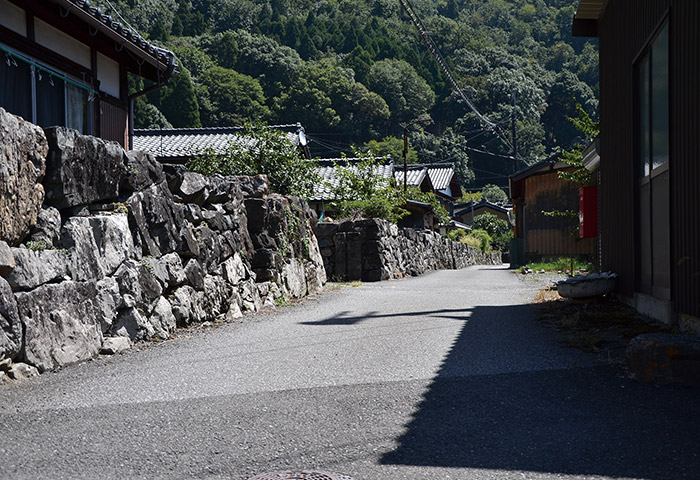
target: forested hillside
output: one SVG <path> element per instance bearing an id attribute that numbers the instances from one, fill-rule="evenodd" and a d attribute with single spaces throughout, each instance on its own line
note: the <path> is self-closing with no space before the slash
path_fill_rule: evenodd
<path id="1" fill-rule="evenodd" d="M 412 126 L 411 145 L 421 162 L 449 161 L 458 164 L 463 185 L 504 184 L 513 167 L 510 150 L 452 91 L 397 0 L 111 0 L 124 19 L 151 40 L 176 52 L 183 74 L 167 86 L 138 101 L 136 107 L 137 127 L 237 126 L 247 120 L 260 120 L 271 123 L 302 123 L 309 135 L 313 155 L 333 157 L 370 144 L 379 152 L 401 157 L 403 125 L 429 115 L 434 123 Z M 413 5 L 463 90 L 481 113 L 501 126 L 503 134 L 510 136 L 513 92 L 517 100 L 517 125 L 520 168 L 547 155 L 555 146 L 570 147 L 578 133 L 565 118 L 574 116 L 577 101 L 592 116 L 597 118 L 597 45 L 589 40 L 571 38 L 571 22 L 578 0 L 412 0 Z"/>

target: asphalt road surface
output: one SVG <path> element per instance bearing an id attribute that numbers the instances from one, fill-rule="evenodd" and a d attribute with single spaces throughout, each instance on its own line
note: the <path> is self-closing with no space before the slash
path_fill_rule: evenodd
<path id="1" fill-rule="evenodd" d="M 343 473 L 357 480 L 528 479 L 636 478 L 634 479 L 700 479 L 700 391 L 678 387 L 658 387 L 629 380 L 619 365 L 610 365 L 595 356 L 561 347 L 556 333 L 538 324 L 530 302 L 537 290 L 504 268 L 474 267 L 463 270 L 435 272 L 421 277 L 332 290 L 291 307 L 247 317 L 240 322 L 197 332 L 181 332 L 175 340 L 140 348 L 112 358 L 103 358 L 34 379 L 0 387 L 0 479 L 76 478 L 113 479 L 142 478 L 175 479 L 205 478 L 244 480 L 258 473 L 294 469 Z"/>

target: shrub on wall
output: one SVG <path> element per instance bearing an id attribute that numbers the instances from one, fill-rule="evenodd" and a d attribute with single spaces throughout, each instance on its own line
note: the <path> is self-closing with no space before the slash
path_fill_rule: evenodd
<path id="1" fill-rule="evenodd" d="M 222 153 L 215 152 L 210 148 L 193 154 L 187 165 L 188 170 L 206 175 L 251 175 L 264 174 L 268 176 L 271 190 L 282 195 L 293 195 L 308 199 L 313 191 L 313 187 L 319 180 L 313 164 L 302 157 L 296 146 L 291 143 L 285 133 L 260 124 L 256 125 L 246 123 L 239 140 L 230 142 Z"/>

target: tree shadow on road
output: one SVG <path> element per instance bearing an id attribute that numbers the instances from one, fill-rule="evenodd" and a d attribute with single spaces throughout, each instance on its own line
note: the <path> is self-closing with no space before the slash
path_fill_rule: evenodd
<path id="1" fill-rule="evenodd" d="M 559 354 L 528 340 L 526 330 L 518 331 L 517 320 L 531 311 L 529 306 L 473 307 L 472 313 L 402 436 L 397 439 L 398 447 L 381 458 L 381 464 L 488 469 L 658 479 L 695 478 L 700 470 L 700 457 L 696 448 L 700 425 L 700 396 L 697 391 L 680 387 L 657 387 L 636 382 L 625 377 L 621 367 L 599 363 L 586 366 L 550 358 Z M 511 345 L 511 351 L 496 355 L 492 351 L 498 344 L 490 335 L 508 335 L 493 325 L 500 324 L 523 338 L 520 344 Z M 523 322 L 523 328 L 532 328 L 531 322 Z"/>

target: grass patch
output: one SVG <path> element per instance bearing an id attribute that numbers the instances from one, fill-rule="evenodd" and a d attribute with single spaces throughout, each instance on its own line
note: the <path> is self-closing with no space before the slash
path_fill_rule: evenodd
<path id="1" fill-rule="evenodd" d="M 562 257 L 557 259 L 546 262 L 534 262 L 527 265 L 528 268 L 534 271 L 539 271 L 543 270 L 549 272 L 553 272 L 576 271 L 581 270 L 586 271 L 590 270 L 591 265 L 587 261 L 579 259 Z"/>
<path id="2" fill-rule="evenodd" d="M 283 295 L 283 296 L 279 297 L 274 300 L 274 303 L 277 308 L 287 307 L 291 305 L 290 301 L 287 297 Z"/>
<path id="3" fill-rule="evenodd" d="M 350 287 L 357 287 L 362 286 L 363 283 L 358 280 L 356 281 L 348 281 L 350 282 L 342 281 L 331 281 L 327 282 L 325 288 L 330 291 L 338 290 L 343 288 Z"/>

